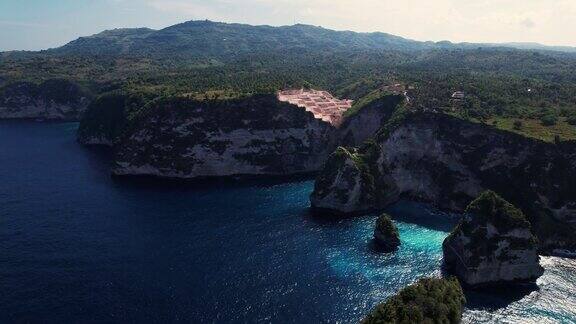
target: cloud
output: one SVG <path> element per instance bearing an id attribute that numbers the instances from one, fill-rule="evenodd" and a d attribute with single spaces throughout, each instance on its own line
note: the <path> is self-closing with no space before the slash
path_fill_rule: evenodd
<path id="1" fill-rule="evenodd" d="M 152 0 L 148 1 L 148 5 L 157 10 L 173 13 L 181 17 L 186 17 L 189 19 L 201 19 L 224 20 L 233 19 L 233 17 L 229 17 L 225 14 L 226 10 L 221 6 L 221 1 L 212 1 L 208 3 L 205 1 L 180 1 Z"/>
<path id="2" fill-rule="evenodd" d="M 534 28 L 536 26 L 535 22 L 531 19 L 529 18 L 527 18 L 521 21 L 521 25 L 527 28 Z"/>
<path id="3" fill-rule="evenodd" d="M 296 22 L 322 26 L 340 30 L 369 31 L 381 31 L 419 40 L 442 40 L 483 42 L 535 41 L 554 44 L 576 45 L 576 33 L 569 32 L 576 28 L 576 0 L 380 0 L 140 0 L 145 2 L 148 6 L 180 20 L 201 19 L 255 24 L 286 25 Z M 526 29 L 530 29 L 530 33 L 526 33 Z"/>

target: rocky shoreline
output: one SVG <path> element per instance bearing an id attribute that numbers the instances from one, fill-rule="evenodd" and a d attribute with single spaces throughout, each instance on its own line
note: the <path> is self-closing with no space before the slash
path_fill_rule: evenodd
<path id="1" fill-rule="evenodd" d="M 92 95 L 73 82 L 59 79 L 51 79 L 39 84 L 28 82 L 18 82 L 10 84 L 0 88 L 0 119 L 20 119 L 24 120 L 28 119 L 38 119 L 50 121 L 79 121 L 92 100 Z"/>
<path id="2" fill-rule="evenodd" d="M 392 127 L 383 129 L 374 141 L 355 149 L 339 148 L 331 156 L 317 180 L 311 198 L 312 207 L 341 214 L 360 213 L 372 210 L 379 210 L 402 198 L 430 203 L 443 210 L 461 212 L 476 197 L 485 190 L 493 190 L 518 207 L 525 213 L 540 241 L 541 252 L 549 253 L 556 249 L 576 249 L 576 240 L 573 235 L 576 221 L 576 187 L 572 185 L 576 176 L 576 143 L 569 142 L 556 144 L 542 142 L 442 114 L 424 113 L 414 113 Z"/>

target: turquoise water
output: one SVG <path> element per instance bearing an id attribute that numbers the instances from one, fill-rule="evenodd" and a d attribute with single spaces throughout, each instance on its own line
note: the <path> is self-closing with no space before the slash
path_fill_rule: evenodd
<path id="1" fill-rule="evenodd" d="M 310 215 L 308 197 L 313 185 L 312 181 L 279 182 L 209 183 L 186 185 L 117 180 L 109 176 L 110 153 L 105 150 L 83 148 L 74 141 L 75 124 L 49 124 L 0 122 L 0 302 L 0 322 L 84 323 L 265 322 L 298 323 L 336 322 L 356 323 L 376 304 L 420 277 L 440 274 L 442 241 L 457 221 L 457 217 L 437 212 L 423 205 L 403 202 L 388 209 L 399 228 L 403 245 L 395 254 L 384 254 L 374 251 L 371 240 L 376 215 L 333 221 Z M 512 294 L 503 292 L 470 294 L 470 306 L 465 315 L 466 322 L 575 322 L 574 274 L 576 263 L 570 259 L 544 258 L 546 273 L 538 282 L 539 289 Z"/>

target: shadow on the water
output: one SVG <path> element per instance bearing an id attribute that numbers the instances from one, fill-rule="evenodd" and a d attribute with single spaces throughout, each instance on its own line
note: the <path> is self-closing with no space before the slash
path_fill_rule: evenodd
<path id="1" fill-rule="evenodd" d="M 475 289 L 463 289 L 467 300 L 466 308 L 473 310 L 486 310 L 492 312 L 506 307 L 513 303 L 521 300 L 533 292 L 539 290 L 539 287 L 534 283 L 527 283 L 523 284 L 517 284 L 512 287 L 507 286 L 479 288 Z"/>
<path id="2" fill-rule="evenodd" d="M 443 212 L 430 205 L 423 203 L 402 200 L 388 207 L 384 212 L 388 213 L 394 221 L 400 221 L 406 223 L 416 224 L 427 228 L 433 230 L 449 232 L 454 228 L 462 216 L 457 214 Z"/>
<path id="3" fill-rule="evenodd" d="M 427 204 L 403 200 L 390 206 L 383 210 L 375 210 L 364 212 L 345 214 L 319 208 L 309 208 L 308 212 L 305 216 L 308 220 L 321 225 L 341 224 L 344 222 L 363 217 L 372 217 L 384 213 L 388 213 L 393 220 L 408 223 L 415 224 L 433 230 L 449 232 L 454 228 L 460 219 L 462 215 L 442 212 Z"/>
<path id="4" fill-rule="evenodd" d="M 305 174 L 306 175 L 289 176 L 237 176 L 214 178 L 183 179 L 173 178 L 163 178 L 151 176 L 112 176 L 113 181 L 118 185 L 141 189 L 170 190 L 211 190 L 227 188 L 267 187 L 309 181 L 314 179 L 313 175 Z"/>
<path id="5" fill-rule="evenodd" d="M 108 174 L 109 173 L 111 162 L 113 155 L 113 149 L 109 147 L 103 146 L 90 146 L 86 147 L 82 147 L 83 152 L 85 153 L 89 160 L 90 166 L 93 167 L 104 170 L 105 167 Z M 79 145 L 76 141 L 74 145 Z"/>
<path id="6" fill-rule="evenodd" d="M 335 225 L 337 224 L 341 225 L 342 223 L 353 222 L 353 220 L 362 217 L 371 217 L 372 213 L 359 213 L 345 214 L 319 208 L 311 208 L 313 207 L 307 209 L 307 211 L 304 215 L 305 219 L 319 225 Z"/>
<path id="7" fill-rule="evenodd" d="M 399 251 L 399 247 L 396 247 L 392 249 L 388 249 L 378 244 L 375 239 L 372 239 L 368 241 L 367 245 L 368 251 L 372 254 L 386 255 L 387 254 L 391 255 Z"/>
<path id="8" fill-rule="evenodd" d="M 175 178 L 167 178 L 152 176 L 141 175 L 131 176 L 116 176 L 111 173 L 113 162 L 114 152 L 112 148 L 104 146 L 83 146 L 82 148 L 88 158 L 88 162 L 92 168 L 112 180 L 115 185 L 135 189 L 145 189 L 164 190 L 168 191 L 175 190 L 181 191 L 182 190 L 210 190 L 226 188 L 269 187 L 279 185 L 303 182 L 314 180 L 316 174 L 312 173 L 306 173 L 295 175 L 286 176 L 278 175 L 244 175 L 221 177 L 209 177 L 189 179 Z"/>
<path id="9" fill-rule="evenodd" d="M 513 303 L 521 300 L 535 291 L 540 290 L 536 282 L 517 282 L 513 284 L 494 284 L 477 287 L 471 287 L 463 284 L 463 288 L 466 299 L 466 308 L 472 310 L 479 310 L 493 312 L 507 307 Z M 449 277 L 455 275 L 448 269 L 447 269 L 445 264 L 443 264 L 441 270 L 443 277 Z"/>

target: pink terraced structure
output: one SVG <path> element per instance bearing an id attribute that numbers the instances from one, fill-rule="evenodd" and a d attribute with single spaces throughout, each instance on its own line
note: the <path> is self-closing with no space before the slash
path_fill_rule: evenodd
<path id="1" fill-rule="evenodd" d="M 315 118 L 320 119 L 337 127 L 342 123 L 344 112 L 351 108 L 353 101 L 351 100 L 341 100 L 334 97 L 327 91 L 321 91 L 310 89 L 300 89 L 296 90 L 280 90 L 277 95 L 279 101 L 286 102 L 296 105 L 314 114 Z"/>

